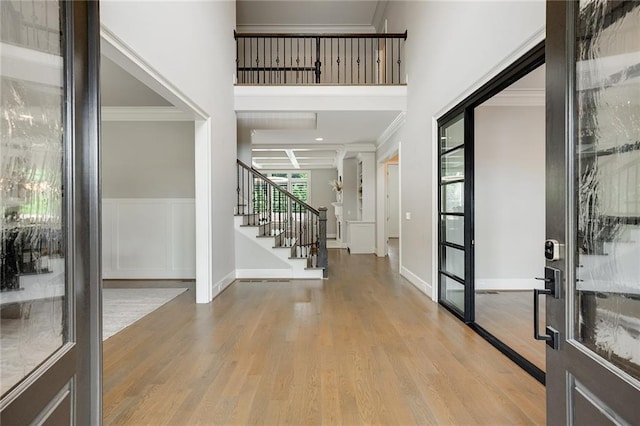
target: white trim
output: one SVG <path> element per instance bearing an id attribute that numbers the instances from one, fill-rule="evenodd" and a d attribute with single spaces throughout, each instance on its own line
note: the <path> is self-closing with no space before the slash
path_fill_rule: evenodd
<path id="1" fill-rule="evenodd" d="M 256 278 L 254 279 L 269 278 L 292 278 L 292 269 L 236 269 L 236 278 L 239 279 Z"/>
<path id="2" fill-rule="evenodd" d="M 211 232 L 211 221 L 212 215 L 211 191 L 211 119 L 194 121 L 195 143 L 195 173 L 196 239 L 196 303 L 209 303 L 213 297 L 213 290 L 211 286 L 213 274 L 212 265 L 213 244 Z"/>
<path id="3" fill-rule="evenodd" d="M 299 270 L 289 269 L 236 269 L 236 279 L 267 279 L 271 278 L 292 279 L 322 279 L 323 272 L 322 269 Z"/>
<path id="4" fill-rule="evenodd" d="M 185 95 L 174 85 L 141 57 L 129 46 L 114 34 L 105 26 L 101 25 L 100 33 L 101 37 L 101 53 L 153 90 L 184 112 L 188 114 L 192 114 L 192 119 L 198 119 L 203 120 L 208 118 L 208 114 L 194 102 Z"/>
<path id="5" fill-rule="evenodd" d="M 216 283 L 214 284 L 213 288 L 215 289 L 213 293 L 213 298 L 217 297 L 221 293 L 230 285 L 236 280 L 236 271 L 234 270 L 228 274 Z"/>
<path id="6" fill-rule="evenodd" d="M 516 107 L 539 106 L 545 106 L 545 89 L 507 89 L 495 95 L 484 103 L 480 105 L 480 107 L 501 106 Z"/>
<path id="7" fill-rule="evenodd" d="M 438 207 L 439 203 L 438 196 L 438 188 L 439 184 L 438 180 L 439 158 L 438 122 L 436 117 L 432 117 L 432 157 L 431 178 L 434 185 L 432 185 L 432 195 L 431 200 L 432 206 L 431 211 L 435 212 L 431 221 L 432 249 L 431 264 L 432 272 L 431 277 L 433 285 L 431 297 L 434 301 L 438 300 L 439 294 L 438 281 L 439 283 L 438 271 L 439 233 L 438 228 L 439 222 Z"/>
<path id="8" fill-rule="evenodd" d="M 402 163 L 403 165 L 401 152 L 402 143 L 400 140 L 398 143 L 398 191 L 399 226 L 398 233 L 399 231 L 399 243 L 398 247 L 399 253 L 399 265 L 401 269 L 403 266 L 403 254 L 402 243 L 403 239 L 402 200 Z"/>
<path id="9" fill-rule="evenodd" d="M 156 106 L 134 107 L 125 107 L 101 106 L 101 121 L 118 121 L 122 122 L 137 121 L 159 121 L 163 122 L 174 121 L 194 121 L 192 116 L 183 112 L 178 108 L 171 106 Z"/>
<path id="10" fill-rule="evenodd" d="M 498 74 L 512 64 L 530 50 L 536 45 L 545 39 L 546 31 L 546 26 L 543 25 L 528 39 L 524 42 L 502 61 L 462 92 L 450 102 L 438 111 L 434 116 L 436 119 L 441 117 L 458 104 L 469 96 L 477 91 L 481 87 Z"/>
<path id="11" fill-rule="evenodd" d="M 331 239 L 335 239 L 337 238 L 337 234 L 333 233 L 335 234 L 327 234 L 326 236 L 328 240 Z"/>
<path id="12" fill-rule="evenodd" d="M 415 274 L 404 267 L 401 267 L 401 271 L 400 275 L 407 279 L 407 280 L 426 295 L 434 300 L 438 299 L 433 299 L 432 294 L 432 286 L 428 283 L 420 278 Z"/>
<path id="13" fill-rule="evenodd" d="M 332 111 L 340 110 L 345 111 L 405 111 L 407 100 L 407 85 L 389 86 L 331 86 L 327 85 L 305 86 L 249 86 L 235 85 L 234 90 L 235 112 L 246 111 Z"/>
<path id="14" fill-rule="evenodd" d="M 235 30 L 239 33 L 295 33 L 299 34 L 320 33 L 332 34 L 339 33 L 375 33 L 376 31 L 373 25 L 281 25 L 237 25 Z"/>
<path id="15" fill-rule="evenodd" d="M 379 136 L 376 141 L 376 146 L 379 148 L 389 141 L 400 128 L 404 125 L 406 118 L 406 112 L 402 111 L 387 127 Z"/>
<path id="16" fill-rule="evenodd" d="M 211 230 L 211 193 L 210 189 L 212 160 L 211 151 L 211 120 L 208 114 L 140 56 L 129 46 L 103 25 L 101 25 L 101 53 L 170 102 L 186 114 L 190 115 L 195 121 L 195 174 L 196 190 L 195 194 L 196 212 L 196 303 L 209 303 L 212 299 L 212 293 L 211 281 L 213 276 L 212 265 L 213 248 Z"/>
<path id="17" fill-rule="evenodd" d="M 339 242 L 336 240 L 327 240 L 327 248 L 330 249 L 345 249 L 347 248 L 347 244 L 343 242 Z"/>

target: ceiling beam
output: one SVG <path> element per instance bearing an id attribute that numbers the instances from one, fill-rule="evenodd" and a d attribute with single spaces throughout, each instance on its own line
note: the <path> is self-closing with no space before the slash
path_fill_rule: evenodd
<path id="1" fill-rule="evenodd" d="M 300 166 L 295 155 L 293 150 L 289 149 L 286 149 L 285 151 L 294 168 L 298 169 L 301 167 Z"/>

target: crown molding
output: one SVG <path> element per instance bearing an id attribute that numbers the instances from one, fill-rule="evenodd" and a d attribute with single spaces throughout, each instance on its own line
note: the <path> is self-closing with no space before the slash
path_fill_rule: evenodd
<path id="1" fill-rule="evenodd" d="M 358 33 L 375 33 L 376 31 L 374 25 L 237 25 L 236 30 L 239 33 L 269 33 L 314 34 Z"/>
<path id="2" fill-rule="evenodd" d="M 194 121 L 193 116 L 187 114 L 175 107 L 171 106 L 167 107 L 163 106 L 125 107 L 102 106 L 101 111 L 101 121 L 125 121 L 129 122 L 144 121 Z"/>
<path id="3" fill-rule="evenodd" d="M 545 106 L 545 89 L 508 89 L 497 94 L 479 106 L 481 107 L 496 106 L 511 106 L 515 107 L 538 106 Z"/>
<path id="4" fill-rule="evenodd" d="M 406 112 L 402 111 L 389 125 L 381 134 L 376 141 L 377 148 L 383 145 L 404 125 L 406 117 Z"/>

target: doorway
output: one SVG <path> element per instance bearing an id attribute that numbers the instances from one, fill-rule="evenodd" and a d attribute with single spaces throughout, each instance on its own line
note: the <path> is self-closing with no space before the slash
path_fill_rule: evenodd
<path id="1" fill-rule="evenodd" d="M 542 42 L 438 120 L 439 179 L 438 276 L 439 302 L 484 337 L 497 348 L 540 381 L 544 382 L 544 345 L 533 340 L 533 288 L 542 288 L 533 277 L 540 274 L 544 236 L 544 42 Z"/>
<path id="2" fill-rule="evenodd" d="M 544 268 L 544 260 L 540 250 L 544 242 L 545 226 L 545 66 L 541 65 L 474 109 L 474 189 L 475 311 L 474 322 L 543 373 L 545 369 L 545 343 L 533 339 L 533 289 L 544 289 L 544 283 L 536 279 Z M 545 315 L 542 306 L 539 315 Z"/>

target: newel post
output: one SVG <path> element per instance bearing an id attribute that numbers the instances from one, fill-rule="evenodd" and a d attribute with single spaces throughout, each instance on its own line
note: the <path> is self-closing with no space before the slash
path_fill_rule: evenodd
<path id="1" fill-rule="evenodd" d="M 318 248 L 318 265 L 323 268 L 323 277 L 326 278 L 328 277 L 328 264 L 327 241 L 327 231 L 326 227 L 327 223 L 327 207 L 319 207 L 319 225 Z"/>

